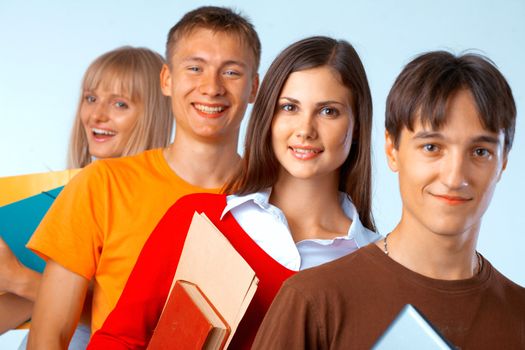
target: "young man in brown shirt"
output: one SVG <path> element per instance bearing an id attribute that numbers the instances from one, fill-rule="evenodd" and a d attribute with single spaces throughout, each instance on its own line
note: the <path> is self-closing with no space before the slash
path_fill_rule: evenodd
<path id="1" fill-rule="evenodd" d="M 423 54 L 408 64 L 397 79 L 388 97 L 386 116 L 386 154 L 391 171 L 398 172 L 403 207 L 401 221 L 384 239 L 329 264 L 302 272 L 287 281 L 272 305 L 257 335 L 253 349 L 368 349 L 374 344 L 406 303 L 412 304 L 455 346 L 465 349 L 510 349 L 525 348 L 525 289 L 507 279 L 475 250 L 482 217 L 506 166 L 514 135 L 516 110 L 511 90 L 505 79 L 493 64 L 484 57 L 470 54 L 457 57 L 442 51 Z"/>

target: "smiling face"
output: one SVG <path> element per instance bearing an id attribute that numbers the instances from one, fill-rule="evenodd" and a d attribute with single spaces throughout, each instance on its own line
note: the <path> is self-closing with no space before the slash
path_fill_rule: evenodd
<path id="1" fill-rule="evenodd" d="M 326 66 L 316 68 L 293 72 L 288 78 L 278 99 L 278 105 L 272 123 L 272 146 L 276 157 L 280 165 L 279 181 L 286 177 L 290 177 L 305 179 L 326 177 L 337 182 L 339 169 L 347 157 L 351 148 L 354 120 L 350 90 L 342 84 L 338 75 L 334 70 Z"/>
<path id="2" fill-rule="evenodd" d="M 176 122 L 176 135 L 182 133 L 188 136 L 200 139 L 211 140 L 231 139 L 237 142 L 240 125 L 248 103 L 253 102 L 258 86 L 258 78 L 252 51 L 241 41 L 237 35 L 223 32 L 214 32 L 208 29 L 197 28 L 178 41 L 170 59 L 171 69 L 164 65 L 161 75 L 161 82 L 163 93 L 172 98 L 172 107 Z"/>
<path id="3" fill-rule="evenodd" d="M 115 91 L 110 91 L 101 87 L 109 84 L 99 84 L 101 85 L 92 91 L 84 91 L 80 109 L 80 118 L 85 131 L 88 142 L 89 152 L 91 156 L 101 159 L 103 158 L 120 157 L 123 153 L 139 117 L 142 112 L 142 106 L 138 103 L 132 102 L 130 98 Z"/>
<path id="4" fill-rule="evenodd" d="M 392 170 L 399 173 L 399 184 L 403 205 L 402 222 L 412 230 L 425 231 L 440 235 L 460 235 L 466 233 L 477 234 L 482 217 L 489 204 L 498 181 L 506 165 L 506 155 L 504 151 L 504 135 L 502 131 L 498 133 L 492 132 L 483 127 L 473 98 L 469 90 L 460 90 L 448 100 L 446 111 L 446 123 L 438 130 L 434 130 L 416 121 L 413 132 L 404 127 L 401 133 L 398 148 L 394 147 L 393 141 L 387 132 L 386 151 L 389 165 Z"/>

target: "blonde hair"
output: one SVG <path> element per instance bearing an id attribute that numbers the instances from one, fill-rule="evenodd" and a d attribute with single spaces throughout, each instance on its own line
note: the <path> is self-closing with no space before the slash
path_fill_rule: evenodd
<path id="1" fill-rule="evenodd" d="M 170 98 L 162 94 L 160 86 L 160 71 L 165 62 L 161 55 L 149 49 L 126 46 L 105 53 L 92 62 L 85 73 L 82 81 L 80 98 L 72 131 L 70 141 L 68 159 L 68 168 L 77 168 L 86 166 L 92 161 L 84 128 L 80 119 L 80 111 L 83 100 L 83 91 L 94 91 L 100 86 L 111 91 L 118 91 L 119 95 L 129 96 L 132 102 L 141 105 L 142 111 L 121 156 L 133 155 L 148 149 L 168 146 L 173 126 Z"/>

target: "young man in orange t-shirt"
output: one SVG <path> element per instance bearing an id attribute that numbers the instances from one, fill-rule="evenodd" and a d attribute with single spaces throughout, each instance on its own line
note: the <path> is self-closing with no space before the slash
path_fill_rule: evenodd
<path id="1" fill-rule="evenodd" d="M 202 7 L 186 14 L 169 32 L 166 53 L 168 63 L 161 71 L 161 86 L 164 94 L 171 96 L 176 125 L 174 142 L 167 148 L 148 151 L 137 156 L 100 161 L 88 167 L 73 179 L 56 201 L 30 242 L 28 246 L 48 260 L 35 308 L 29 340 L 29 348 L 43 347 L 47 349 L 66 347 L 79 319 L 89 280 L 94 280 L 94 294 L 92 320 L 92 333 L 98 329 L 116 303 L 144 243 L 162 215 L 181 196 L 194 192 L 217 192 L 237 167 L 240 157 L 237 152 L 240 125 L 248 103 L 253 102 L 258 88 L 258 69 L 260 57 L 260 42 L 252 25 L 244 18 L 228 9 L 213 7 Z"/>

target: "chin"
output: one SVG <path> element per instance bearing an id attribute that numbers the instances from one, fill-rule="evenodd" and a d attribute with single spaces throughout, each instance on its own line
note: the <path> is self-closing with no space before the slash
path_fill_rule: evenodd
<path id="1" fill-rule="evenodd" d="M 113 154 L 113 153 L 101 150 L 93 150 L 93 152 L 90 148 L 90 153 L 91 157 L 98 159 L 112 158 L 117 156 Z"/>
<path id="2" fill-rule="evenodd" d="M 317 175 L 315 174 L 310 172 L 292 171 L 293 172 L 289 172 L 291 176 L 297 179 L 306 180 L 313 178 Z"/>
<path id="3" fill-rule="evenodd" d="M 453 236 L 460 235 L 468 231 L 472 228 L 472 225 L 466 224 L 463 219 L 461 222 L 454 222 L 452 220 L 441 224 L 435 225 L 431 227 L 431 231 L 432 231 L 439 235 L 446 236 Z"/>

